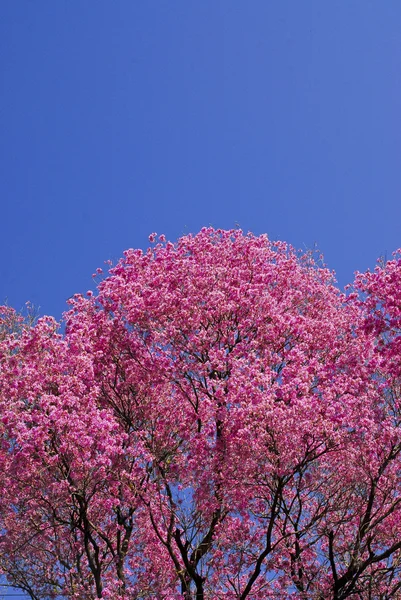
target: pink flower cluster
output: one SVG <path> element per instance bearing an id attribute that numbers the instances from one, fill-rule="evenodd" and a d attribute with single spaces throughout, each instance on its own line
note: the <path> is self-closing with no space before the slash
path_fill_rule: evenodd
<path id="1" fill-rule="evenodd" d="M 65 333 L 61 335 L 54 320 L 46 317 L 29 327 L 8 307 L 0 311 L 0 481 L 0 569 L 10 583 L 34 598 L 209 600 L 263 600 L 275 598 L 301 600 L 383 599 L 401 597 L 401 259 L 399 254 L 370 273 L 358 275 L 352 292 L 346 296 L 337 289 L 331 273 L 314 261 L 313 254 L 301 255 L 285 244 L 242 232 L 204 229 L 197 235 L 180 238 L 175 245 L 152 233 L 149 251 L 130 250 L 100 283 L 96 294 L 74 295 L 65 318 Z"/>

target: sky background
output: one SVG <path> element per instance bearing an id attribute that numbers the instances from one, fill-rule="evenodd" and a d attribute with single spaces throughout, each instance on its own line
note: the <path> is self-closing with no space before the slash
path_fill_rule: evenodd
<path id="1" fill-rule="evenodd" d="M 236 227 L 290 242 L 297 248 L 319 247 L 342 286 L 353 279 L 354 271 L 374 267 L 377 257 L 401 247 L 401 5 L 399 1 L 346 0 L 340 2 L 267 0 L 184 0 L 152 1 L 0 0 L 0 164 L 1 232 L 0 301 L 20 309 L 27 300 L 59 319 L 71 294 L 93 288 L 92 273 L 108 259 L 116 261 L 127 247 L 147 247 L 150 232 L 163 233 L 171 240 L 207 225 L 223 228 Z"/>
<path id="2" fill-rule="evenodd" d="M 28 301 L 59 319 L 71 294 L 93 288 L 92 273 L 108 259 L 116 261 L 127 247 L 147 247 L 149 233 L 155 231 L 172 240 L 207 225 L 223 228 L 236 227 L 290 242 L 297 248 L 319 247 L 342 286 L 353 279 L 353 272 L 374 266 L 376 258 L 401 247 L 401 1 L 343 0 L 339 2 L 267 0 L 156 0 L 150 1 L 120 0 L 0 0 L 0 192 L 1 205 L 0 268 L 0 299 L 19 309 Z"/>

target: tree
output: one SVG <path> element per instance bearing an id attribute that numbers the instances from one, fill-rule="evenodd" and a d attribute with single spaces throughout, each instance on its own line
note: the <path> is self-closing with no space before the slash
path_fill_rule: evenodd
<path id="1" fill-rule="evenodd" d="M 13 335 L 19 336 L 23 330 L 32 327 L 35 323 L 38 317 L 38 312 L 32 304 L 28 302 L 23 312 L 19 313 L 12 308 L 6 305 L 0 306 L 0 341 L 3 341 L 4 339 Z"/>
<path id="2" fill-rule="evenodd" d="M 401 262 L 400 258 L 356 279 L 356 290 L 347 297 L 336 288 L 332 274 L 309 255 L 299 255 L 288 245 L 237 231 L 203 229 L 198 235 L 183 237 L 174 245 L 162 239 L 146 252 L 130 249 L 91 295 L 72 297 L 62 336 L 51 318 L 40 319 L 34 327 L 0 340 L 1 472 L 2 478 L 0 564 L 10 583 L 26 591 L 32 598 L 126 599 L 155 598 L 192 600 L 293 598 L 298 600 L 387 599 L 401 591 L 399 529 L 401 520 L 399 395 L 400 367 L 399 338 Z"/>

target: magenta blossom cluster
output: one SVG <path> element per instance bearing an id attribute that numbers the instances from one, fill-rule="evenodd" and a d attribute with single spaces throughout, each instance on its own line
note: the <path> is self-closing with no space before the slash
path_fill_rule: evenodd
<path id="1" fill-rule="evenodd" d="M 0 570 L 11 585 L 25 591 L 34 600 L 57 598 L 129 600 L 286 600 L 385 600 L 401 596 L 401 256 L 378 266 L 375 271 L 358 275 L 350 294 L 338 290 L 332 274 L 309 254 L 301 255 L 287 244 L 244 233 L 206 228 L 196 235 L 183 237 L 174 244 L 152 235 L 149 251 L 129 250 L 100 283 L 95 294 L 72 297 L 62 336 L 54 319 L 42 318 L 33 326 L 25 326 L 13 310 L 3 307 L 0 314 L 0 478 Z"/>

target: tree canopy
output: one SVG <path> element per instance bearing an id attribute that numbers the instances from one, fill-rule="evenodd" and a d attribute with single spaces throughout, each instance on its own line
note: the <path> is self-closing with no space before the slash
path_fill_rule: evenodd
<path id="1" fill-rule="evenodd" d="M 0 472 L 2 491 L 0 502 L 0 568 L 10 582 L 36 600 L 51 598 L 203 600 L 263 600 L 276 598 L 300 600 L 389 599 L 401 593 L 401 256 L 377 266 L 376 271 L 358 275 L 347 295 L 338 289 L 332 273 L 309 253 L 302 255 L 286 244 L 244 233 L 206 228 L 196 235 L 183 237 L 174 244 L 152 235 L 149 251 L 129 250 L 101 281 L 95 294 L 75 295 L 64 318 L 65 332 L 60 335 L 57 323 L 49 316 L 26 328 L 3 328 L 0 338 Z M 3 314 L 5 324 L 14 318 L 9 308 Z"/>

